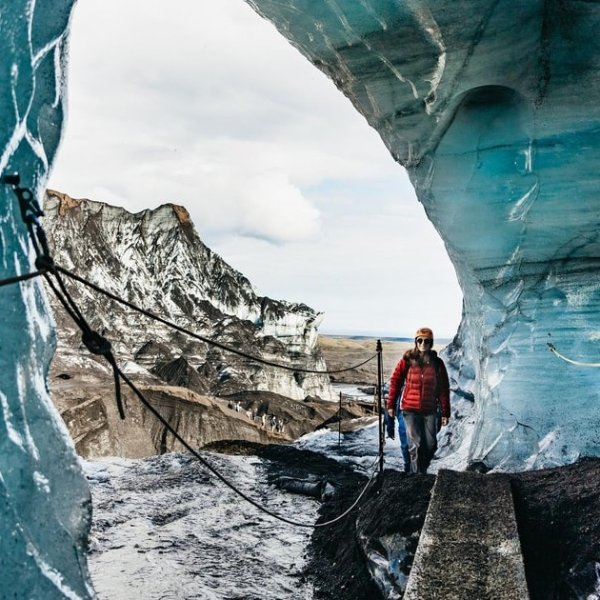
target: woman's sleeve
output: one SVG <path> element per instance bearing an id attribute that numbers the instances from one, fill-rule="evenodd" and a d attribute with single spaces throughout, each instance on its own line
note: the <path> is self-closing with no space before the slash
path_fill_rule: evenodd
<path id="1" fill-rule="evenodd" d="M 403 357 L 397 364 L 391 377 L 389 391 L 387 399 L 387 409 L 395 409 L 397 398 L 404 382 L 406 366 L 406 362 Z"/>
<path id="2" fill-rule="evenodd" d="M 441 408 L 441 416 L 448 418 L 450 417 L 450 408 L 449 385 L 449 379 L 445 365 L 442 359 L 439 359 L 439 378 L 438 397 Z"/>

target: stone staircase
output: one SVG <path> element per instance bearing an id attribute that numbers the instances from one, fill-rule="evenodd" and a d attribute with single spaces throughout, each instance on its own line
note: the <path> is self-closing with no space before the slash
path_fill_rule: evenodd
<path id="1" fill-rule="evenodd" d="M 509 478 L 499 475 L 488 476 L 476 473 L 441 470 L 438 474 L 404 597 L 405 600 L 523 600 L 529 598 Z"/>

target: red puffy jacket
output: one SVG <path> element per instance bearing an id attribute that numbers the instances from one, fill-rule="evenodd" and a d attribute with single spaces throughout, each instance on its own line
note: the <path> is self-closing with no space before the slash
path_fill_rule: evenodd
<path id="1" fill-rule="evenodd" d="M 430 414 L 435 413 L 439 403 L 442 417 L 450 418 L 449 382 L 447 372 L 443 361 L 437 355 L 436 351 L 429 351 L 430 360 L 427 364 L 418 360 L 412 351 L 408 351 L 396 366 L 390 381 L 390 387 L 387 402 L 387 409 L 395 409 L 398 396 L 402 390 L 400 409 L 402 410 Z"/>

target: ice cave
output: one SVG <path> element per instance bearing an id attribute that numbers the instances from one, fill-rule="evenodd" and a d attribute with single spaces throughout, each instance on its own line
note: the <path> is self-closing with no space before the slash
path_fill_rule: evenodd
<path id="1" fill-rule="evenodd" d="M 468 459 L 494 469 L 527 469 L 569 463 L 584 455 L 600 455 L 599 369 L 563 362 L 547 350 L 550 341 L 564 354 L 583 363 L 600 361 L 600 287 L 593 274 L 600 260 L 597 224 L 600 202 L 597 190 L 599 114 L 598 43 L 599 4 L 577 0 L 463 0 L 451 2 L 414 0 L 247 0 L 254 9 L 271 22 L 312 63 L 327 74 L 379 134 L 394 158 L 408 169 L 419 199 L 444 241 L 464 294 L 464 315 L 454 350 L 456 383 L 475 394 L 476 415 Z M 85 543 L 89 518 L 89 494 L 67 433 L 47 394 L 44 380 L 54 345 L 53 328 L 40 286 L 30 283 L 2 288 L 0 396 L 3 434 L 0 458 L 0 493 L 3 499 L 0 526 L 0 549 L 3 577 L 18 582 L 24 597 L 85 598 L 93 596 L 85 560 Z M 13 0 L 0 11 L 2 122 L 0 173 L 19 172 L 23 185 L 42 193 L 61 136 L 66 88 L 65 73 L 69 23 L 74 0 Z M 23 273 L 33 268 L 27 235 L 11 186 L 3 184 L 0 234 L 1 278 Z"/>

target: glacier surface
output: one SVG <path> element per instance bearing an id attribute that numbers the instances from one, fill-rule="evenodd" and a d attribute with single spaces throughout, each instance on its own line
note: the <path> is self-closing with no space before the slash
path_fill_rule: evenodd
<path id="1" fill-rule="evenodd" d="M 474 381 L 461 380 L 459 384 L 475 393 L 475 415 L 467 461 L 499 470 L 536 468 L 570 463 L 580 456 L 600 454 L 599 370 L 563 363 L 548 352 L 547 342 L 553 342 L 562 353 L 584 362 L 598 362 L 600 329 L 600 284 L 595 275 L 600 261 L 598 180 L 600 107 L 599 46 L 600 4 L 580 1 L 442 0 L 328 0 L 321 2 L 305 0 L 247 0 L 254 9 L 271 22 L 313 64 L 327 74 L 380 135 L 393 157 L 407 168 L 421 204 L 444 241 L 465 297 L 459 345 L 473 360 Z"/>
<path id="2" fill-rule="evenodd" d="M 90 494 L 66 429 L 48 397 L 45 378 L 55 344 L 54 330 L 39 282 L 31 281 L 0 289 L 2 314 L 0 321 L 0 499 L 0 581 L 2 597 L 29 598 L 88 598 L 93 596 L 85 555 L 90 519 Z M 0 138 L 0 174 L 19 172 L 22 184 L 40 193 L 45 187 L 46 177 L 60 139 L 64 96 L 67 33 L 73 2 L 69 0 L 36 3 L 32 0 L 10 0 L 0 8 Z M 14 193 L 8 185 L 0 186 L 0 279 L 34 270 L 29 257 L 27 234 Z"/>
<path id="3" fill-rule="evenodd" d="M 311 530 L 293 527 L 265 516 L 207 473 L 197 460 L 187 455 L 171 453 L 142 460 L 112 459 L 84 463 L 94 498 L 94 526 L 91 533 L 90 552 L 90 568 L 99 600 L 157 599 L 161 598 L 219 600 L 226 598 L 260 598 L 266 600 L 313 599 L 312 584 L 303 574 Z M 265 463 L 256 457 L 211 454 L 208 460 L 225 476 L 243 491 L 279 514 L 301 516 L 302 520 L 313 523 L 318 517 L 319 502 L 315 499 L 287 493 L 270 484 Z"/>

